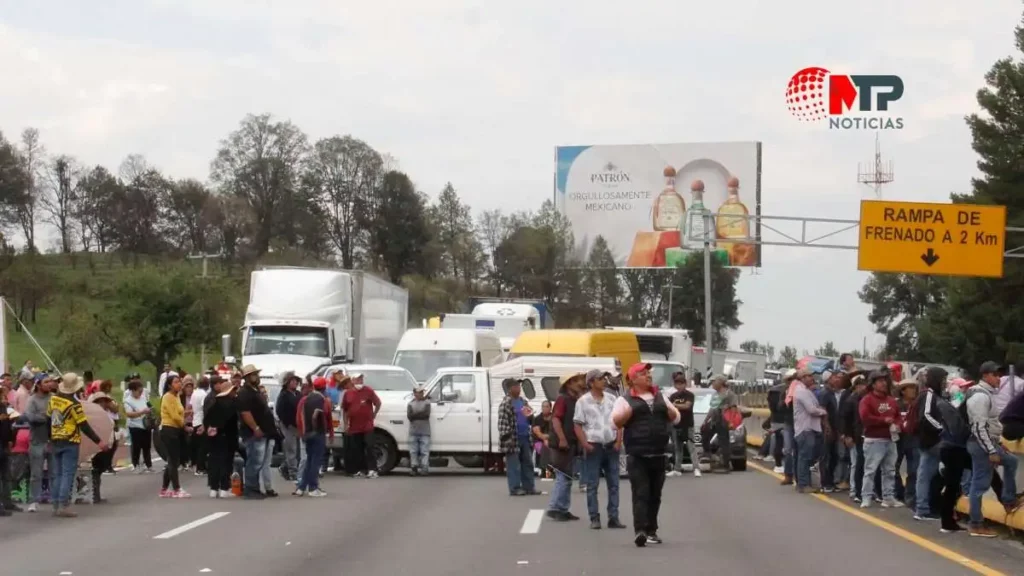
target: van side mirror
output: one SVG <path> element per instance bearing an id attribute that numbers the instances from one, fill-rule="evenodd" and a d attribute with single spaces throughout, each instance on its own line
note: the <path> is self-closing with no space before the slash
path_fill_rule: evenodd
<path id="1" fill-rule="evenodd" d="M 456 391 L 450 391 L 448 392 L 443 392 L 441 396 L 442 401 L 447 402 L 453 402 L 459 400 L 459 393 Z"/>

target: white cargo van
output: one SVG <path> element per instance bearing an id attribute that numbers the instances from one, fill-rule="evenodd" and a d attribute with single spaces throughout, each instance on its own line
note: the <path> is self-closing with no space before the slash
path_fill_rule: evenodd
<path id="1" fill-rule="evenodd" d="M 438 369 L 448 367 L 489 367 L 502 362 L 504 356 L 499 338 L 492 332 L 484 330 L 441 328 L 436 329 L 421 328 L 407 330 L 399 342 L 392 364 L 403 367 L 411 373 L 418 382 L 425 382 L 435 375 Z"/>
<path id="2" fill-rule="evenodd" d="M 640 328 L 636 327 L 616 327 L 612 326 L 605 329 L 631 332 L 636 335 L 641 355 L 641 359 L 645 361 L 663 361 L 681 364 L 687 367 L 691 367 L 692 341 L 688 331 L 683 329 Z"/>
<path id="3" fill-rule="evenodd" d="M 443 367 L 426 385 L 427 396 L 431 403 L 431 457 L 454 458 L 460 462 L 477 461 L 481 467 L 492 464 L 505 457 L 501 450 L 497 425 L 498 408 L 505 395 L 502 383 L 505 378 L 525 378 L 521 392 L 536 412 L 540 413 L 542 401 L 556 399 L 560 378 L 567 373 L 586 372 L 592 369 L 615 372 L 615 359 L 608 358 L 547 356 L 519 358 L 490 367 Z M 411 393 L 401 399 L 381 396 L 382 405 L 377 417 L 374 437 L 379 469 L 383 474 L 393 469 L 403 457 L 408 457 L 409 433 L 406 408 Z"/>

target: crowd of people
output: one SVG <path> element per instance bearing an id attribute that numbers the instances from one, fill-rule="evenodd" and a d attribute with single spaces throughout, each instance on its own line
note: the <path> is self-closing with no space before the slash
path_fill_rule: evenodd
<path id="1" fill-rule="evenodd" d="M 207 477 L 210 498 L 242 497 L 255 500 L 277 496 L 270 469 L 276 443 L 280 443 L 284 456 L 279 472 L 294 485 L 293 496 L 325 497 L 319 481 L 328 468 L 327 449 L 335 434 L 334 406 L 341 406 L 346 470 L 352 477 L 378 477 L 370 434 L 381 402 L 371 387 L 363 385 L 363 375 L 340 370 L 320 378 L 300 377 L 290 372 L 278 376 L 283 388 L 272 411 L 266 388 L 260 384 L 260 371 L 250 364 L 225 377 L 213 371 L 196 377 L 166 366 L 159 379 L 159 406 L 155 408 L 138 373 L 127 375 L 120 404 L 114 399 L 112 381 L 93 381 L 90 373 L 53 375 L 26 365 L 14 380 L 9 373 L 0 377 L 0 518 L 16 512 L 37 512 L 41 504 L 51 503 L 55 517 L 76 517 L 71 505 L 79 500 L 76 482 L 85 471 L 91 493 L 89 503 L 105 503 L 101 493 L 102 476 L 114 472 L 114 458 L 119 443 L 129 441 L 132 469 L 139 474 L 154 474 L 154 450 L 164 460 L 159 497 L 177 499 L 191 497 L 182 487 L 181 472 Z M 24 509 L 11 497 L 19 486 L 25 486 Z M 93 442 L 83 447 L 82 436 Z"/>
<path id="2" fill-rule="evenodd" d="M 794 486 L 800 493 L 849 491 L 849 498 L 865 509 L 876 503 L 885 508 L 910 508 L 917 521 L 937 521 L 944 534 L 964 530 L 955 506 L 962 495 L 968 496 L 967 533 L 977 537 L 994 537 L 997 533 L 985 524 L 981 499 L 991 488 L 1009 516 L 1024 504 L 1024 498 L 1017 494 L 1016 475 L 1019 458 L 1002 446 L 1001 439 L 1019 440 L 1024 433 L 1024 379 L 1005 373 L 996 362 L 985 362 L 979 369 L 980 379 L 976 382 L 950 376 L 942 367 L 920 369 L 914 378 L 902 379 L 898 367 L 869 372 L 858 370 L 852 356 L 844 353 L 837 368 L 817 374 L 808 369 L 792 370 L 767 394 L 771 416 L 764 424 L 766 439 L 761 454 L 775 465 L 775 472 L 783 475 L 782 486 Z M 812 469 L 819 472 L 820 488 L 812 488 Z"/>

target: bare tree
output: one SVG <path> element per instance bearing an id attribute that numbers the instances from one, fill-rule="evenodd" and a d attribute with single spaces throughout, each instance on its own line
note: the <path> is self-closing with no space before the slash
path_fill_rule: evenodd
<path id="1" fill-rule="evenodd" d="M 9 143 L 0 132 L 0 228 L 7 230 L 15 227 L 19 221 L 18 208 L 24 204 L 30 180 L 25 170 L 24 163 L 17 148 Z M 7 243 L 6 235 L 3 240 L 5 247 Z"/>
<path id="2" fill-rule="evenodd" d="M 375 195 L 384 176 L 384 160 L 378 152 L 364 142 L 350 136 L 323 139 L 317 142 L 307 163 L 303 183 L 311 196 L 318 199 L 327 217 L 331 240 L 340 254 L 343 268 L 353 268 L 356 262 L 358 248 L 366 244 L 365 229 L 369 220 L 366 216 L 373 212 L 376 205 Z"/>
<path id="3" fill-rule="evenodd" d="M 291 122 L 274 122 L 268 113 L 260 116 L 248 115 L 238 128 L 224 140 L 211 167 L 211 179 L 224 193 L 244 199 L 251 208 L 256 220 L 255 249 L 260 256 L 268 251 L 276 227 L 280 227 L 281 211 L 292 198 L 297 188 L 302 160 L 308 147 L 305 135 Z"/>
<path id="4" fill-rule="evenodd" d="M 45 160 L 45 148 L 40 144 L 39 131 L 34 128 L 26 128 L 22 134 L 22 145 L 21 154 L 25 167 L 25 172 L 29 180 L 26 193 L 21 204 L 16 207 L 17 217 L 26 241 L 26 249 L 30 251 L 36 251 L 35 234 L 36 208 L 41 195 L 40 190 L 41 176 Z"/>
<path id="5" fill-rule="evenodd" d="M 60 239 L 60 245 L 62 253 L 67 254 L 71 253 L 74 236 L 74 212 L 77 184 L 80 173 L 77 163 L 73 158 L 62 154 L 47 163 L 47 174 L 48 186 L 47 193 L 40 198 L 41 207 L 46 214 L 45 220 L 57 228 Z"/>

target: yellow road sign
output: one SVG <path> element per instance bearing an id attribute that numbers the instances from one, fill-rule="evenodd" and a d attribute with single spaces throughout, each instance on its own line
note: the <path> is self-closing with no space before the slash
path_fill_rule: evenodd
<path id="1" fill-rule="evenodd" d="M 1005 246 L 1006 206 L 900 202 L 867 200 L 861 202 L 859 230 L 858 269 L 866 271 L 1002 278 Z"/>

